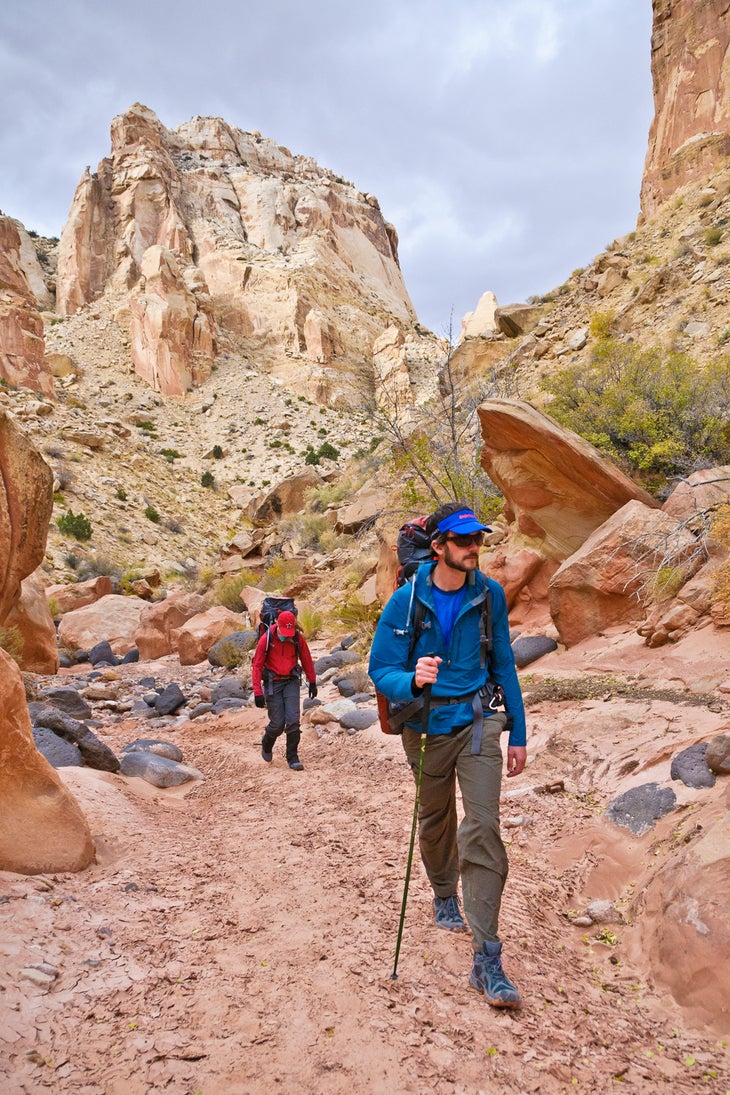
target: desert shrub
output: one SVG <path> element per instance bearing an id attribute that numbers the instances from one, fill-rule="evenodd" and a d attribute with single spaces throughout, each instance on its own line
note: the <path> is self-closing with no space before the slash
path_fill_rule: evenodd
<path id="1" fill-rule="evenodd" d="M 239 668 L 246 657 L 246 653 L 235 645 L 235 643 L 224 638 L 217 646 L 216 652 L 216 656 L 220 664 L 228 670 L 233 670 Z"/>
<path id="2" fill-rule="evenodd" d="M 240 597 L 240 592 L 244 586 L 252 584 L 251 578 L 254 572 L 248 571 L 242 571 L 237 574 L 224 577 L 214 582 L 210 590 L 208 599 L 213 604 L 220 605 L 234 612 L 241 613 L 245 611 L 245 607 Z"/>
<path id="3" fill-rule="evenodd" d="M 709 246 L 715 246 L 719 244 L 722 238 L 723 233 L 721 228 L 717 227 L 711 227 L 706 229 L 703 235 L 705 243 Z"/>
<path id="4" fill-rule="evenodd" d="M 19 630 L 16 626 L 0 626 L 0 646 L 16 663 L 20 664 L 24 642 L 23 638 Z"/>
<path id="5" fill-rule="evenodd" d="M 671 599 L 679 592 L 687 579 L 688 575 L 685 569 L 680 566 L 665 565 L 660 567 L 651 577 L 650 590 L 650 596 L 655 603 L 661 603 Z"/>
<path id="6" fill-rule="evenodd" d="M 317 637 L 323 626 L 324 622 L 323 616 L 315 610 L 304 606 L 298 612 L 298 622 L 307 640 L 311 640 Z"/>
<path id="7" fill-rule="evenodd" d="M 159 453 L 164 456 L 167 461 L 171 463 L 176 459 L 182 458 L 179 451 L 173 448 L 162 448 Z"/>
<path id="8" fill-rule="evenodd" d="M 159 513 L 154 506 L 148 505 L 145 509 L 144 514 L 147 519 L 152 522 L 156 524 L 160 522 L 161 518 Z"/>
<path id="9" fill-rule="evenodd" d="M 289 560 L 277 555 L 269 565 L 258 582 L 259 587 L 269 592 L 285 589 L 295 581 L 300 576 L 302 571 L 301 564 L 295 560 Z"/>
<path id="10" fill-rule="evenodd" d="M 54 470 L 54 476 L 57 482 L 59 491 L 63 491 L 71 488 L 75 481 L 75 473 L 64 461 L 60 461 Z"/>
<path id="11" fill-rule="evenodd" d="M 554 418 L 581 435 L 644 482 L 649 489 L 661 489 L 667 476 L 686 475 L 697 469 L 730 461 L 730 424 L 726 413 L 730 394 L 730 357 L 724 356 L 701 366 L 685 353 L 654 348 L 643 348 L 608 337 L 598 342 L 589 365 L 572 365 L 543 380 L 543 389 L 554 397 L 548 409 Z"/>
<path id="12" fill-rule="evenodd" d="M 116 490 L 115 495 L 118 500 L 123 501 L 127 501 L 127 494 L 125 490 L 121 487 Z"/>
<path id="13" fill-rule="evenodd" d="M 213 474 L 207 470 L 202 473 L 201 478 L 201 485 L 205 488 L 213 488 L 215 484 L 215 480 Z"/>
<path id="14" fill-rule="evenodd" d="M 318 513 L 308 513 L 304 512 L 282 522 L 280 526 L 281 534 L 287 539 L 298 540 L 303 548 L 313 551 L 320 550 L 323 535 L 332 530 L 331 522 L 325 515 Z"/>
<path id="15" fill-rule="evenodd" d="M 52 597 L 49 597 L 47 602 L 50 615 L 56 621 L 61 615 L 60 605 L 56 598 Z"/>
<path id="16" fill-rule="evenodd" d="M 325 483 L 308 491 L 306 497 L 307 503 L 316 513 L 322 513 L 328 506 L 339 502 L 353 493 L 354 487 L 352 481 L 344 478 L 335 483 L 329 484 Z"/>
<path id="17" fill-rule="evenodd" d="M 92 535 L 92 527 L 90 522 L 81 510 L 78 514 L 74 514 L 70 508 L 67 513 L 57 518 L 56 523 L 59 529 L 63 534 L 71 536 L 79 541 L 86 541 L 90 539 Z"/>
<path id="18" fill-rule="evenodd" d="M 119 574 L 118 568 L 108 557 L 98 553 L 91 553 L 79 561 L 76 570 L 76 581 L 85 581 L 95 577 L 107 575 L 113 578 L 118 578 Z"/>
<path id="19" fill-rule="evenodd" d="M 611 336 L 613 324 L 615 320 L 615 314 L 612 310 L 607 312 L 597 312 L 592 314 L 589 325 L 589 331 L 591 336 L 595 339 L 604 339 Z"/>
<path id="20" fill-rule="evenodd" d="M 212 454 L 215 460 L 219 460 L 224 456 L 222 447 L 218 444 L 213 445 Z"/>
<path id="21" fill-rule="evenodd" d="M 353 597 L 347 599 L 337 606 L 333 613 L 335 620 L 357 634 L 358 638 L 370 645 L 381 613 L 379 602 L 369 605 L 363 604 Z"/>

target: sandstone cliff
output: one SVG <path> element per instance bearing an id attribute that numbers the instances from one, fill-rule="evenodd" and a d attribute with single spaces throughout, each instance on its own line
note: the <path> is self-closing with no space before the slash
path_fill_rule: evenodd
<path id="1" fill-rule="evenodd" d="M 650 219 L 670 196 L 683 185 L 703 179 L 724 163 L 730 155 L 730 84 L 728 77 L 730 62 L 730 4 L 725 0 L 653 0 L 652 69 L 655 108 L 641 190 L 641 210 L 643 218 Z"/>
<path id="2" fill-rule="evenodd" d="M 111 122 L 112 150 L 92 175 L 87 168 L 78 186 L 59 248 L 56 307 L 62 316 L 70 316 L 109 291 L 129 293 L 129 307 L 119 313 L 131 330 L 131 355 L 136 371 L 163 394 L 181 394 L 206 378 L 219 351 L 245 353 L 308 396 L 330 403 L 344 387 L 341 373 L 371 365 L 373 341 L 393 322 L 416 338 L 416 317 L 399 268 L 396 230 L 384 220 L 377 201 L 306 157 L 296 156 L 258 133 L 242 132 L 220 119 L 198 117 L 169 131 L 147 107 L 137 104 Z"/>
<path id="3" fill-rule="evenodd" d="M 0 215 L 0 379 L 11 385 L 24 386 L 49 396 L 53 396 L 53 379 L 45 358 L 45 349 L 43 321 L 39 313 L 35 295 L 26 275 L 23 258 L 23 239 L 28 240 L 25 230 L 10 218 Z M 42 284 L 39 277 L 39 292 Z"/>

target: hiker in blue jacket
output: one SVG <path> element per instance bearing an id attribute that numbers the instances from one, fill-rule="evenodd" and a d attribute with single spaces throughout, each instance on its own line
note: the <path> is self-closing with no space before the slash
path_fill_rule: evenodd
<path id="1" fill-rule="evenodd" d="M 418 698 L 427 684 L 432 686 L 430 715 L 426 736 L 418 816 L 420 854 L 434 893 L 435 925 L 450 931 L 467 931 L 456 894 L 461 875 L 464 910 L 472 935 L 474 954 L 470 982 L 495 1007 L 518 1007 L 521 995 L 502 969 L 498 922 L 501 898 L 509 866 L 500 831 L 499 806 L 503 757 L 499 737 L 510 721 L 506 775 L 517 776 L 526 764 L 526 735 L 524 707 L 510 642 L 506 598 L 501 586 L 478 571 L 480 545 L 488 528 L 462 503 L 447 503 L 430 516 L 427 526 L 436 562 L 421 564 L 413 580 L 392 593 L 379 620 L 370 653 L 369 674 L 376 688 L 392 702 L 404 705 L 403 746 L 415 778 L 418 774 L 421 733 Z M 465 816 L 457 830 L 455 782 L 458 777 Z M 507 713 L 494 710 L 493 686 L 501 686 Z M 417 601 L 420 625 L 414 648 L 410 652 Z M 484 607 L 491 599 L 491 627 Z"/>

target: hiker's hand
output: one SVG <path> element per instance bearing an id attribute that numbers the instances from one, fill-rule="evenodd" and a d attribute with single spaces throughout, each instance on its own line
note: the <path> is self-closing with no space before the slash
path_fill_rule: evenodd
<path id="1" fill-rule="evenodd" d="M 507 752 L 507 777 L 515 776 L 521 773 L 525 767 L 527 756 L 527 752 L 526 747 L 509 746 Z"/>
<path id="2" fill-rule="evenodd" d="M 254 700 L 256 708 L 264 708 L 266 705 L 266 701 L 264 695 L 255 695 Z"/>
<path id="3" fill-rule="evenodd" d="M 418 659 L 415 668 L 414 679 L 417 687 L 422 688 L 427 684 L 432 684 L 436 681 L 438 673 L 438 668 L 442 661 L 441 657 L 435 656 L 426 656 Z"/>
<path id="4" fill-rule="evenodd" d="M 310 682 L 308 688 L 308 694 L 310 699 L 316 698 L 318 690 L 315 682 Z"/>

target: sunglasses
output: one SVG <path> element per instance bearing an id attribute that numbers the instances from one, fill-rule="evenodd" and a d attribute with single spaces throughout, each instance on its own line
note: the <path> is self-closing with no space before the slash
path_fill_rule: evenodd
<path id="1" fill-rule="evenodd" d="M 481 546 L 484 539 L 482 531 L 471 534 L 457 534 L 446 537 L 447 542 L 453 543 L 458 547 L 467 547 L 472 545 Z"/>

